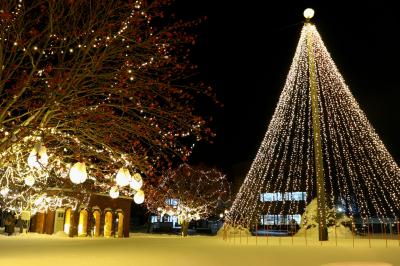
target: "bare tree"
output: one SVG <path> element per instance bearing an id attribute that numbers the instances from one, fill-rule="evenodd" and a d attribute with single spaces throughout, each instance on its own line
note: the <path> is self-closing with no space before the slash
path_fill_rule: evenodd
<path id="1" fill-rule="evenodd" d="M 169 18 L 170 1 L 165 0 L 145 1 L 69 0 L 47 0 L 27 1 L 5 0 L 0 2 L 0 187 L 4 194 L 12 195 L 6 189 L 18 188 L 12 193 L 28 192 L 24 179 L 33 175 L 36 182 L 34 195 L 48 187 L 66 187 L 85 192 L 92 191 L 107 191 L 114 183 L 114 177 L 119 167 L 126 167 L 131 171 L 153 176 L 155 172 L 172 165 L 173 160 L 186 160 L 195 142 L 210 136 L 210 131 L 205 125 L 205 120 L 194 112 L 194 101 L 198 94 L 212 96 L 211 90 L 200 83 L 194 83 L 193 75 L 196 67 L 188 61 L 189 45 L 194 42 L 194 37 L 185 31 L 199 22 L 175 22 Z M 74 162 L 85 162 L 88 167 L 89 180 L 79 189 L 72 185 L 66 177 L 71 166 Z M 46 165 L 42 164 L 33 172 L 25 161 L 37 146 L 46 148 L 49 155 Z"/>
<path id="2" fill-rule="evenodd" d="M 230 187 L 228 182 L 226 176 L 216 169 L 199 166 L 193 167 L 183 164 L 176 169 L 169 169 L 164 175 L 163 180 L 160 184 L 158 189 L 153 190 L 148 193 L 146 204 L 149 210 L 162 216 L 166 214 L 171 216 L 177 216 L 182 226 L 182 235 L 185 236 L 188 234 L 188 228 L 190 221 L 194 220 L 205 219 L 213 215 L 217 215 L 223 211 L 230 198 Z"/>

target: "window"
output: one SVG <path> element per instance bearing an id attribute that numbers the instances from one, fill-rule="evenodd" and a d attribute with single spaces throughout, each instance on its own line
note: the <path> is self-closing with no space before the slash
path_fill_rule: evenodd
<path id="1" fill-rule="evenodd" d="M 291 195 L 291 199 L 289 200 L 296 201 L 306 200 L 306 192 L 292 192 L 290 193 Z"/>
<path id="2" fill-rule="evenodd" d="M 300 214 L 280 215 L 272 215 L 269 214 L 265 215 L 260 215 L 260 224 L 263 225 L 287 225 L 291 224 L 291 221 L 293 220 L 297 223 L 295 224 L 300 224 L 301 222 L 301 216 Z"/>
<path id="3" fill-rule="evenodd" d="M 157 223 L 158 221 L 158 216 L 151 216 L 151 221 L 149 222 L 153 223 Z"/>
<path id="4" fill-rule="evenodd" d="M 278 192 L 274 193 L 270 193 L 266 192 L 267 193 L 261 193 L 260 196 L 260 201 L 263 202 L 281 201 L 285 200 L 286 201 L 302 201 L 306 200 L 306 192 L 288 192 L 282 193 Z"/>
<path id="5" fill-rule="evenodd" d="M 179 200 L 177 199 L 167 199 L 166 202 L 167 205 L 172 206 L 177 206 L 179 204 Z"/>

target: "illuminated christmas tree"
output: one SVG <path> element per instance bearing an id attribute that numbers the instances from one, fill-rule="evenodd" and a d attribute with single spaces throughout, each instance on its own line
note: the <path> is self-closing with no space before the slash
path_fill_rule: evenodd
<path id="1" fill-rule="evenodd" d="M 369 122 L 345 83 L 324 44 L 316 28 L 309 20 L 313 15 L 313 10 L 307 9 L 304 14 L 307 20 L 302 29 L 299 41 L 286 82 L 262 143 L 240 190 L 237 195 L 227 219 L 228 224 L 235 225 L 250 226 L 257 223 L 261 214 L 294 214 L 303 213 L 306 207 L 316 197 L 318 201 L 318 219 L 320 227 L 320 240 L 327 240 L 327 211 L 339 206 L 351 217 L 357 217 L 367 222 L 369 217 L 388 218 L 396 218 L 400 216 L 400 169 Z M 296 197 L 303 194 L 304 201 Z"/>

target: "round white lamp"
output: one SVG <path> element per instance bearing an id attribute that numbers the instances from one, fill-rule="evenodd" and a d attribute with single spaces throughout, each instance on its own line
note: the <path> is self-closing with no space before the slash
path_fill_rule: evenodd
<path id="1" fill-rule="evenodd" d="M 137 191 L 142 187 L 143 183 L 143 181 L 141 175 L 139 173 L 135 173 L 131 179 L 129 183 L 130 187 L 135 190 Z"/>
<path id="2" fill-rule="evenodd" d="M 39 158 L 38 161 L 42 166 L 47 166 L 48 162 L 47 148 L 43 145 L 41 145 L 39 150 L 38 153 Z"/>
<path id="3" fill-rule="evenodd" d="M 0 195 L 3 195 L 1 196 L 6 197 L 7 196 L 9 192 L 9 188 L 7 187 L 3 188 L 0 190 Z"/>
<path id="4" fill-rule="evenodd" d="M 305 9 L 303 13 L 304 17 L 308 20 L 312 18 L 313 17 L 315 12 L 314 11 L 312 8 L 309 8 Z"/>
<path id="5" fill-rule="evenodd" d="M 134 202 L 137 204 L 142 204 L 144 202 L 144 198 L 145 196 L 143 190 L 138 190 L 134 196 Z"/>
<path id="6" fill-rule="evenodd" d="M 27 160 L 29 167 L 34 168 L 39 168 L 40 166 L 40 165 L 37 159 L 37 152 L 35 148 L 33 148 L 28 157 L 28 160 Z"/>
<path id="7" fill-rule="evenodd" d="M 128 169 L 123 167 L 121 167 L 118 171 L 116 177 L 116 181 L 117 185 L 123 187 L 128 185 L 131 179 L 131 176 Z"/>
<path id="8" fill-rule="evenodd" d="M 86 166 L 85 163 L 77 162 L 71 167 L 69 175 L 70 177 L 71 182 L 75 184 L 79 184 L 85 182 L 87 178 Z"/>
<path id="9" fill-rule="evenodd" d="M 119 190 L 118 186 L 115 186 L 111 187 L 109 194 L 111 198 L 115 199 L 119 197 Z"/>

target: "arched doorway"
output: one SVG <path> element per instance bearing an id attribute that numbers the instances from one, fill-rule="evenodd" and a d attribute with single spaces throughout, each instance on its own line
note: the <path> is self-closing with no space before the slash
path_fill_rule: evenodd
<path id="1" fill-rule="evenodd" d="M 111 237 L 112 231 L 112 225 L 113 221 L 112 216 L 113 216 L 111 211 L 106 211 L 105 215 L 104 232 L 104 236 L 107 237 Z"/>
<path id="2" fill-rule="evenodd" d="M 78 236 L 87 236 L 88 220 L 88 213 L 86 209 L 82 209 L 79 214 L 78 232 Z"/>
<path id="3" fill-rule="evenodd" d="M 116 217 L 117 215 L 116 219 L 117 229 L 116 236 L 120 238 L 122 238 L 124 235 L 124 216 L 122 211 L 118 211 Z"/>
<path id="4" fill-rule="evenodd" d="M 64 232 L 67 234 L 69 234 L 71 221 L 71 210 L 72 212 L 71 208 L 68 208 L 65 212 L 64 228 Z"/>
<path id="5" fill-rule="evenodd" d="M 96 238 L 97 237 L 100 235 L 100 230 L 101 214 L 99 209 L 95 209 L 93 212 L 94 225 L 93 228 L 93 234 Z"/>

